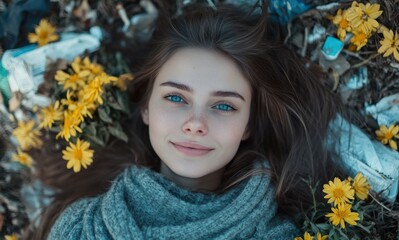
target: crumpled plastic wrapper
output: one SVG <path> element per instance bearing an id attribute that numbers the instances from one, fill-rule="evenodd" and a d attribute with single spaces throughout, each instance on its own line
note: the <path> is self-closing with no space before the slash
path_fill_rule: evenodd
<path id="1" fill-rule="evenodd" d="M 355 176 L 358 172 L 362 172 L 366 177 L 372 187 L 372 190 L 378 193 L 381 192 L 381 196 L 390 201 L 394 201 L 398 193 L 399 173 L 399 153 L 385 146 L 379 142 L 372 139 L 358 128 L 356 125 L 351 124 L 340 116 L 339 116 L 330 123 L 330 137 L 327 141 L 327 146 L 331 146 L 331 142 L 335 136 L 340 136 L 338 143 L 335 150 L 339 154 L 342 166 L 351 176 Z"/>
<path id="2" fill-rule="evenodd" d="M 377 104 L 366 106 L 365 109 L 366 113 L 371 114 L 377 121 L 380 126 L 384 125 L 388 126 L 395 123 L 395 122 L 399 122 L 399 93 L 382 98 Z M 399 157 L 397 160 L 398 160 L 399 163 Z M 399 169 L 396 170 L 399 171 Z"/>
<path id="3" fill-rule="evenodd" d="M 42 107 L 46 106 L 51 102 L 48 98 L 35 94 L 39 85 L 44 81 L 43 76 L 45 72 L 48 60 L 55 61 L 58 59 L 64 59 L 69 62 L 70 62 L 76 57 L 85 52 L 93 52 L 99 48 L 100 42 L 97 38 L 89 34 L 65 33 L 61 35 L 61 41 L 49 44 L 42 47 L 38 47 L 35 45 L 31 45 L 17 49 L 7 50 L 2 57 L 2 63 L 4 67 L 8 72 L 8 80 L 11 92 L 21 92 L 25 98 L 22 104 L 29 108 L 33 108 L 33 106 L 37 105 Z"/>

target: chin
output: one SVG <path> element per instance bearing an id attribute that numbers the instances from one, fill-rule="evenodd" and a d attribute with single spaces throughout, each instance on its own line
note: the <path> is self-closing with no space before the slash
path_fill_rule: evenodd
<path id="1" fill-rule="evenodd" d="M 174 168 L 170 168 L 173 173 L 182 177 L 189 178 L 200 178 L 205 176 L 209 174 L 208 172 L 202 171 L 198 171 L 198 169 L 188 169 Z"/>

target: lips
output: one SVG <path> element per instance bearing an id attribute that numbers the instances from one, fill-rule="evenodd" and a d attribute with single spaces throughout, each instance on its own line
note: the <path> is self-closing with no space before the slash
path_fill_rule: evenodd
<path id="1" fill-rule="evenodd" d="M 214 149 L 210 148 L 198 144 L 187 142 L 171 142 L 171 143 L 175 149 L 187 156 L 195 157 L 202 156 L 206 155 Z"/>

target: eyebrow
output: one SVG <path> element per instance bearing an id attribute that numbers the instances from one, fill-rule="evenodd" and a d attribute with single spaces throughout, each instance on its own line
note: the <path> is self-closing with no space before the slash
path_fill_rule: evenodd
<path id="1" fill-rule="evenodd" d="M 245 100 L 243 96 L 236 92 L 232 91 L 216 91 L 211 93 L 212 96 L 225 97 L 235 97 L 240 99 L 244 101 L 245 103 Z M 160 86 L 167 86 L 172 87 L 185 91 L 193 93 L 193 89 L 186 85 L 170 81 L 168 81 L 160 84 Z"/>

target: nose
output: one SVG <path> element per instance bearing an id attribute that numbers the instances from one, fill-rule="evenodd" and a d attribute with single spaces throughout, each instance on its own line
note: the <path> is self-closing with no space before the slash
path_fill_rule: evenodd
<path id="1" fill-rule="evenodd" d="M 194 115 L 192 116 L 190 116 L 188 120 L 183 124 L 182 128 L 183 132 L 189 135 L 198 136 L 203 136 L 207 134 L 208 132 L 208 128 L 205 117 L 192 114 Z"/>

